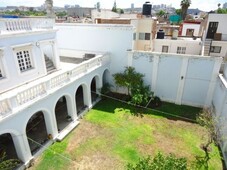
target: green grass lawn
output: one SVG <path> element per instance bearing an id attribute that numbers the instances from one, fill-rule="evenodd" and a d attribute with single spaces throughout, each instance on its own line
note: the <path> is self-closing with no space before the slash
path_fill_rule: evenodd
<path id="1" fill-rule="evenodd" d="M 149 155 L 153 156 L 159 151 L 165 154 L 173 153 L 179 157 L 186 157 L 189 164 L 194 160 L 195 155 L 203 156 L 203 151 L 199 148 L 205 138 L 206 140 L 206 130 L 195 123 L 193 123 L 168 116 L 163 113 L 145 109 L 136 109 L 129 105 L 111 100 L 105 99 L 100 102 L 80 121 L 80 125 L 62 142 L 53 144 L 50 148 L 51 150 L 46 150 L 36 162 L 35 166 L 31 169 L 43 170 L 80 169 L 125 169 L 125 167 L 128 162 L 135 163 L 140 157 Z M 169 103 L 165 103 L 158 109 L 161 111 L 187 117 L 191 119 L 195 119 L 195 115 L 201 110 L 198 108 L 183 106 L 177 106 Z M 210 169 L 221 169 L 221 162 L 218 150 L 217 148 L 213 146 L 212 151 L 212 158 L 210 162 Z M 142 117 L 133 116 L 135 112 L 143 113 Z"/>

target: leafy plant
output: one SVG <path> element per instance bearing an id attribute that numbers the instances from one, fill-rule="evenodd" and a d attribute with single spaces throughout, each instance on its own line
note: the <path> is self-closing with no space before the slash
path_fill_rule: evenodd
<path id="1" fill-rule="evenodd" d="M 175 12 L 176 14 L 181 16 L 182 14 L 182 9 L 176 9 Z"/>
<path id="2" fill-rule="evenodd" d="M 141 83 L 142 79 L 145 76 L 141 74 L 136 72 L 134 67 L 126 67 L 123 73 L 117 73 L 113 75 L 116 85 L 120 87 L 124 87 L 127 88 L 128 94 L 129 95 L 131 94 L 131 90 L 133 86 L 134 87 L 139 83 Z"/>
<path id="3" fill-rule="evenodd" d="M 148 102 L 148 98 L 150 97 L 151 93 L 149 89 L 149 86 L 145 86 L 144 83 L 143 79 L 144 75 L 140 73 L 136 72 L 134 67 L 126 67 L 123 73 L 117 73 L 113 75 L 116 85 L 118 86 L 127 88 L 127 92 L 131 97 L 131 102 L 136 105 L 139 105 L 143 103 Z"/>
<path id="4" fill-rule="evenodd" d="M 167 13 L 165 11 L 161 10 L 155 14 L 160 17 L 161 17 L 165 15 Z"/>
<path id="5" fill-rule="evenodd" d="M 149 96 L 150 98 L 151 93 L 149 89 L 149 86 L 145 86 L 142 80 L 140 83 L 132 87 L 132 91 L 131 89 L 132 95 L 132 103 L 136 105 L 144 104 L 148 102 Z"/>
<path id="6" fill-rule="evenodd" d="M 5 170 L 9 169 L 7 170 L 13 169 L 19 165 L 20 163 L 20 161 L 16 159 L 6 159 L 6 154 L 4 151 L 0 156 L 0 170 Z"/>
<path id="7" fill-rule="evenodd" d="M 134 165 L 129 163 L 128 165 L 127 163 L 127 170 L 177 170 L 186 170 L 187 168 L 187 162 L 186 158 L 178 158 L 174 155 L 172 154 L 168 154 L 170 155 L 165 156 L 161 153 L 159 152 L 152 160 L 150 156 L 149 156 L 145 158 L 139 159 L 139 161 Z"/>

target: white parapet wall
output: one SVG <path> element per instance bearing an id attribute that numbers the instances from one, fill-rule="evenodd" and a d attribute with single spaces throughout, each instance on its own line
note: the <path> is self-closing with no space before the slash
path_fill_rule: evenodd
<path id="1" fill-rule="evenodd" d="M 180 38 L 176 40 L 170 39 L 155 39 L 154 42 L 154 47 L 153 51 L 156 52 L 162 52 L 162 49 L 164 45 L 167 49 L 168 47 L 168 53 L 177 53 L 178 46 L 179 47 L 184 47 L 185 49 L 185 54 L 198 55 L 200 55 L 202 50 L 202 43 L 201 39 L 197 38 L 199 39 L 194 40 L 191 38 Z"/>
<path id="2" fill-rule="evenodd" d="M 143 52 L 138 51 L 129 52 L 128 56 L 129 60 L 128 66 L 135 67 L 136 71 L 137 71 L 145 75 L 144 79 L 146 84 L 150 86 L 152 91 L 163 100 L 176 103 L 177 104 L 183 104 L 201 107 L 210 106 L 212 99 L 222 59 L 223 58 L 211 57 L 206 57 L 191 55 L 166 54 L 162 53 Z"/>
<path id="3" fill-rule="evenodd" d="M 214 111 L 214 114 L 217 125 L 217 127 L 219 130 L 220 140 L 220 144 L 224 159 L 226 166 L 227 164 L 227 128 L 226 124 L 227 116 L 227 82 L 225 77 L 221 74 L 220 74 L 217 80 L 217 83 L 215 89 L 214 95 L 212 101 L 212 107 Z"/>
<path id="4" fill-rule="evenodd" d="M 57 36 L 58 44 L 61 49 L 69 49 L 83 51 L 92 51 L 109 52 L 111 59 L 110 73 L 111 75 L 117 72 L 122 71 L 127 64 L 127 50 L 132 50 L 133 34 L 133 26 L 127 25 L 117 25 L 111 24 L 113 25 L 103 24 L 67 24 L 56 24 L 56 28 L 58 29 Z M 111 84 L 112 82 L 112 78 L 110 78 Z"/>

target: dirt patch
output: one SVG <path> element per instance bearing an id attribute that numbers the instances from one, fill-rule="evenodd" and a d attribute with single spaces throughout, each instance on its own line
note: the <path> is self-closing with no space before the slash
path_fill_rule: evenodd
<path id="1" fill-rule="evenodd" d="M 74 162 L 69 168 L 69 170 L 73 170 L 77 169 L 82 170 L 105 170 L 103 169 L 114 170 L 123 169 L 124 165 L 124 164 L 117 159 L 112 156 L 106 154 L 101 152 L 98 152 L 88 156 L 83 156 L 81 160 L 79 161 L 74 161 Z"/>
<path id="2" fill-rule="evenodd" d="M 72 138 L 71 136 L 70 141 L 67 147 L 66 152 L 70 152 L 72 151 L 81 144 L 85 142 L 86 140 L 91 139 L 99 135 L 103 128 L 101 127 L 86 121 L 86 120 L 81 119 L 80 122 L 79 126 L 72 132 Z"/>

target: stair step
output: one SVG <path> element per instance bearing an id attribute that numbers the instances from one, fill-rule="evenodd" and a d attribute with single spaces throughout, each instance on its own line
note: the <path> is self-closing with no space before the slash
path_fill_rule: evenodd
<path id="1" fill-rule="evenodd" d="M 56 69 L 52 61 L 53 60 L 50 60 L 45 54 L 45 62 L 46 66 L 47 74 L 49 74 L 56 71 Z"/>
<path id="2" fill-rule="evenodd" d="M 52 62 L 48 62 L 47 64 L 46 62 L 46 67 L 53 66 L 53 63 Z"/>
<path id="3" fill-rule="evenodd" d="M 53 66 L 49 67 L 47 67 L 47 70 L 51 70 L 56 68 Z"/>

